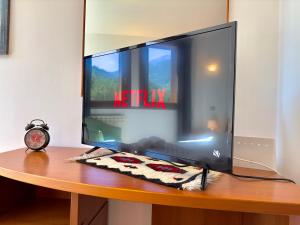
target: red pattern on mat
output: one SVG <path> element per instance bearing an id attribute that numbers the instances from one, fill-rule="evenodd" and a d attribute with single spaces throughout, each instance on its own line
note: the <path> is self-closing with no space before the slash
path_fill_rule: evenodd
<path id="1" fill-rule="evenodd" d="M 152 163 L 150 164 L 146 164 L 146 166 L 147 166 L 154 170 L 163 172 L 167 172 L 178 173 L 182 174 L 186 173 L 186 171 L 177 167 L 171 165 L 157 164 Z"/>
<path id="2" fill-rule="evenodd" d="M 132 157 L 120 156 L 115 156 L 111 157 L 111 158 L 118 162 L 125 163 L 140 164 L 144 162 L 142 161 L 137 158 Z"/>

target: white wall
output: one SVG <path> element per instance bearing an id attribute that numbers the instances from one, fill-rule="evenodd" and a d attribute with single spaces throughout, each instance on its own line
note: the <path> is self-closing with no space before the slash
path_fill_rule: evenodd
<path id="1" fill-rule="evenodd" d="M 87 0 L 86 9 L 86 30 L 85 55 L 132 45 L 152 40 L 186 32 L 218 24 L 224 23 L 226 16 L 226 0 L 188 0 L 184 1 L 180 0 L 132 0 L 128 1 L 120 0 Z"/>
<path id="2" fill-rule="evenodd" d="M 300 1 L 296 0 L 255 0 L 251 1 L 245 0 L 231 0 L 230 16 L 231 20 L 238 20 L 237 71 L 236 119 L 235 123 L 236 127 L 236 135 L 242 136 L 265 137 L 275 139 L 276 149 L 276 160 L 269 147 L 263 150 L 259 148 L 253 149 L 248 148 L 244 151 L 245 146 L 234 148 L 239 156 L 256 160 L 262 160 L 270 165 L 276 165 L 283 176 L 293 179 L 300 184 L 299 161 L 300 154 L 299 149 L 300 143 L 299 139 L 300 129 L 300 106 L 299 102 L 300 96 L 300 78 L 299 74 L 300 68 L 299 62 L 300 54 L 300 34 L 299 30 L 300 22 Z M 271 139 L 267 139 L 264 141 L 268 146 L 272 145 Z M 241 144 L 246 141 L 242 139 Z"/>
<path id="3" fill-rule="evenodd" d="M 226 13 L 226 0 L 188 0 L 184 1 L 180 0 L 151 0 L 132 0 L 128 1 L 120 0 L 87 0 L 87 4 L 86 33 L 100 33 L 122 35 L 128 35 L 148 37 L 164 37 L 167 35 L 171 35 L 178 34 L 178 32 L 185 32 L 194 30 L 202 27 L 211 26 L 225 21 Z"/>
<path id="4" fill-rule="evenodd" d="M 278 7 L 279 5 L 277 0 L 230 0 L 230 21 L 238 21 L 237 47 L 236 94 L 235 121 L 235 134 L 239 136 L 256 137 L 271 138 L 275 138 L 276 120 L 276 104 L 278 65 Z"/>
<path id="5" fill-rule="evenodd" d="M 300 23 L 300 1 L 296 0 L 280 0 L 280 41 L 279 45 L 280 51 L 279 57 L 280 61 L 279 90 L 278 97 L 279 102 L 278 107 L 277 151 L 277 159 L 278 167 L 282 174 L 295 180 L 300 184 L 299 161 L 300 153 L 299 149 L 300 143 L 300 76 L 299 72 L 300 68 L 299 60 L 300 56 L 300 29 L 299 31 Z"/>
<path id="6" fill-rule="evenodd" d="M 109 203 L 109 213 L 108 224 L 111 225 L 151 225 L 152 209 L 152 205 L 148 204 L 139 203 L 123 201 L 114 200 L 110 200 Z"/>
<path id="7" fill-rule="evenodd" d="M 85 36 L 85 56 L 95 54 L 104 51 L 121 48 L 126 46 L 130 46 L 135 44 L 142 43 L 153 39 L 155 38 L 138 36 L 128 35 L 122 35 L 108 34 L 90 33 L 86 33 Z"/>
<path id="8" fill-rule="evenodd" d="M 50 145 L 71 146 L 80 146 L 81 128 L 81 99 L 80 95 L 81 65 L 82 21 L 82 12 L 83 4 L 81 0 L 11 0 L 10 48 L 9 56 L 0 56 L 0 100 L 1 104 L 0 111 L 1 124 L 0 139 L 0 151 L 7 150 L 24 146 L 23 139 L 25 133 L 24 126 L 34 118 L 43 118 L 49 125 L 51 138 Z"/>
<path id="9" fill-rule="evenodd" d="M 297 0 L 255 0 L 251 1 L 245 0 L 231 0 L 230 15 L 230 20 L 238 20 L 237 57 L 237 78 L 235 135 L 244 136 L 270 138 L 262 141 L 268 146 L 272 146 L 271 139 L 275 139 L 276 149 L 276 160 L 270 147 L 265 149 L 255 148 L 246 148 L 248 146 L 236 145 L 235 154 L 241 157 L 266 162 L 270 165 L 276 164 L 282 175 L 293 179 L 300 183 L 299 163 L 298 159 L 300 155 L 299 150 L 300 143 L 299 139 L 300 129 L 300 106 L 299 102 L 300 96 L 300 75 L 299 77 L 300 66 L 298 62 L 300 49 L 300 33 L 298 28 L 300 25 L 300 2 Z M 241 144 L 248 141 L 242 140 Z M 256 142 L 254 139 L 251 143 Z"/>

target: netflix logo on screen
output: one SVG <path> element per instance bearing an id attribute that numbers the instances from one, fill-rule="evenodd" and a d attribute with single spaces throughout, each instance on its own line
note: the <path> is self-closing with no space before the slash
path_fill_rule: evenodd
<path id="1" fill-rule="evenodd" d="M 165 100 L 166 89 L 152 89 L 151 91 L 145 90 L 124 90 L 119 92 L 115 92 L 114 95 L 114 107 L 117 108 L 123 108 L 133 106 L 139 106 L 143 105 L 146 108 L 157 108 L 164 109 L 166 108 L 165 104 Z M 151 94 L 149 97 L 149 93 Z"/>

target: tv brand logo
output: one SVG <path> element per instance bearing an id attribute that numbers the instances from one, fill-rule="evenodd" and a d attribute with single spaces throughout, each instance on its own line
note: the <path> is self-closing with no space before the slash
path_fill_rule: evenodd
<path id="1" fill-rule="evenodd" d="M 114 95 L 114 107 L 119 108 L 129 107 L 129 99 L 131 99 L 131 105 L 136 106 L 140 106 L 142 102 L 145 108 L 159 108 L 164 109 L 166 108 L 164 99 L 166 93 L 166 89 L 152 89 L 151 92 L 151 100 L 149 103 L 148 98 L 149 100 L 148 90 L 124 90 L 119 92 L 115 92 Z"/>
<path id="2" fill-rule="evenodd" d="M 220 157 L 220 152 L 219 151 L 214 149 L 213 151 L 213 155 L 218 158 Z"/>

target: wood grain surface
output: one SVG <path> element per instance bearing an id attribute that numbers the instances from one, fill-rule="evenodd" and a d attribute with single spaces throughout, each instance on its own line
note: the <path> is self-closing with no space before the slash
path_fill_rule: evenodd
<path id="1" fill-rule="evenodd" d="M 0 215 L 0 224 L 3 225 L 69 225 L 69 209 L 70 209 L 68 200 L 58 199 L 40 199 L 23 206 L 17 206 L 14 210 L 10 210 L 10 212 Z"/>
<path id="2" fill-rule="evenodd" d="M 227 174 L 222 175 L 221 178 L 214 183 L 209 185 L 206 191 L 202 192 L 198 191 L 183 191 L 141 180 L 107 170 L 100 169 L 74 162 L 69 162 L 64 159 L 83 153 L 86 149 L 78 148 L 56 147 L 48 147 L 47 153 L 39 152 L 32 152 L 27 154 L 21 149 L 5 152 L 0 154 L 0 175 L 12 179 L 49 188 L 93 196 L 154 204 L 207 209 L 273 214 L 300 215 L 300 186 L 289 183 L 265 181 L 243 180 L 233 177 Z M 236 168 L 235 171 L 243 174 L 275 177 L 275 173 L 268 171 L 240 168 Z"/>
<path id="3" fill-rule="evenodd" d="M 227 211 L 213 210 L 190 208 L 176 207 L 157 205 L 153 205 L 152 212 L 152 225 L 192 225 L 217 225 L 221 224 L 232 225 L 296 225 L 295 218 L 290 218 L 290 216 L 284 215 L 275 215 L 254 213 L 236 212 Z"/>

